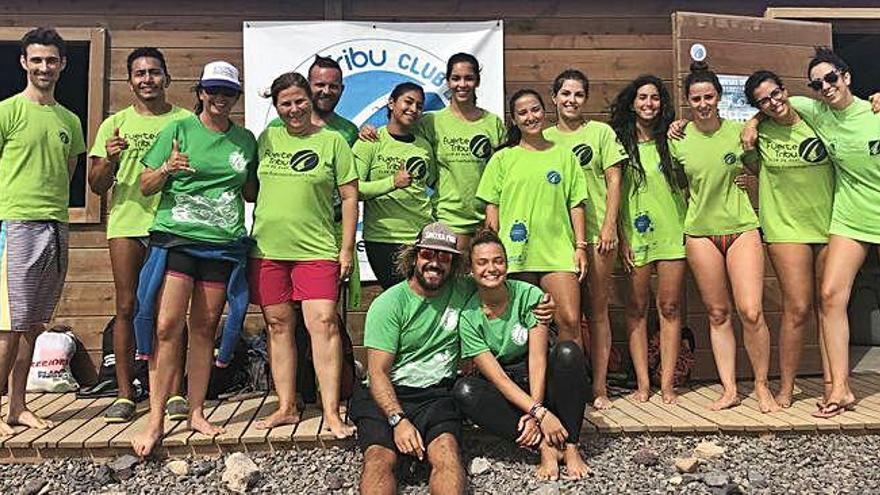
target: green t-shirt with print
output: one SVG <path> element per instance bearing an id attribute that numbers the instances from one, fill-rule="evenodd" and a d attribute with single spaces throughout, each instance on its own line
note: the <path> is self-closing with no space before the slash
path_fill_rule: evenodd
<path id="1" fill-rule="evenodd" d="M 768 118 L 759 125 L 758 149 L 761 165 L 759 176 L 759 215 L 765 241 L 771 243 L 827 243 L 834 197 L 834 170 L 825 146 L 805 121 L 801 120 L 791 126 L 781 125 Z"/>
<path id="2" fill-rule="evenodd" d="M 366 241 L 388 243 L 411 243 L 415 241 L 422 227 L 433 222 L 433 206 L 428 187 L 434 187 L 437 177 L 437 170 L 430 144 L 422 137 L 412 136 L 412 143 L 397 139 L 388 132 L 387 127 L 378 129 L 378 141 L 359 140 L 352 149 L 359 179 L 359 193 L 364 202 L 363 221 L 363 237 Z M 411 173 L 412 182 L 408 187 L 399 189 L 394 186 L 394 177 L 402 166 Z"/>
<path id="3" fill-rule="evenodd" d="M 303 137 L 290 134 L 286 127 L 267 127 L 258 139 L 259 161 L 257 172 L 260 188 L 254 212 L 253 236 L 257 243 L 253 257 L 277 260 L 337 260 L 339 251 L 335 230 L 333 211 L 333 193 L 339 186 L 357 179 L 350 148 L 338 133 L 321 128 L 316 132 Z"/>
<path id="4" fill-rule="evenodd" d="M 724 119 L 719 129 L 709 134 L 701 133 L 693 123 L 687 123 L 683 140 L 669 140 L 670 151 L 674 160 L 683 170 L 687 178 L 690 196 L 684 226 L 685 233 L 694 236 L 722 235 L 743 232 L 759 227 L 759 223 L 747 193 L 735 185 L 734 178 L 744 172 L 742 158 L 744 154 L 740 139 L 743 124 Z"/>
<path id="5" fill-rule="evenodd" d="M 458 328 L 460 313 L 465 302 L 474 290 L 473 282 L 463 277 L 448 281 L 436 297 L 422 297 L 413 291 L 406 280 L 401 282 L 382 292 L 371 304 L 366 316 L 364 332 L 364 347 L 390 352 L 395 356 L 391 371 L 391 382 L 397 386 L 425 388 L 456 376 L 460 351 L 460 345 Z"/>
<path id="6" fill-rule="evenodd" d="M 557 126 L 546 129 L 543 134 L 547 140 L 557 143 L 571 150 L 577 158 L 585 176 L 588 196 L 585 206 L 586 228 L 586 241 L 593 243 L 598 242 L 599 234 L 605 218 L 607 186 L 605 180 L 605 171 L 628 158 L 626 151 L 619 142 L 613 129 L 608 124 L 591 120 L 586 122 L 574 132 L 561 132 Z"/>
<path id="7" fill-rule="evenodd" d="M 438 178 L 436 190 L 437 220 L 446 223 L 456 234 L 472 235 L 484 217 L 482 207 L 476 199 L 476 189 L 486 165 L 494 150 L 504 140 L 505 128 L 501 118 L 485 110 L 479 119 L 472 122 L 463 120 L 457 116 L 448 108 L 424 115 L 417 125 L 415 132 L 425 137 L 433 147 L 438 167 Z"/>
<path id="8" fill-rule="evenodd" d="M 339 133 L 348 144 L 352 146 L 358 141 L 358 129 L 356 125 L 350 121 L 339 115 L 334 113 L 331 117 L 322 127 L 329 130 Z M 284 127 L 285 125 L 283 121 L 278 117 L 275 117 L 266 127 Z"/>
<path id="9" fill-rule="evenodd" d="M 507 251 L 509 272 L 532 272 L 575 271 L 574 254 L 575 239 L 570 217 L 570 209 L 581 205 L 587 198 L 586 181 L 575 156 L 566 146 L 554 145 L 549 149 L 541 151 L 527 150 L 520 146 L 505 148 L 496 152 L 490 160 L 477 191 L 477 197 L 486 203 L 497 205 L 499 210 L 499 235 Z"/>
<path id="10" fill-rule="evenodd" d="M 872 113 L 871 104 L 859 98 L 842 110 L 835 110 L 823 102 L 803 97 L 791 97 L 789 101 L 802 117 L 815 131 L 824 144 L 835 167 L 835 187 L 832 216 L 829 233 L 871 243 L 880 243 L 880 115 Z"/>
<path id="11" fill-rule="evenodd" d="M 107 158 L 106 141 L 112 137 L 114 130 L 118 128 L 120 137 L 126 140 L 127 148 L 120 153 L 116 179 L 113 188 L 107 227 L 107 238 L 132 237 L 146 237 L 154 219 L 161 195 L 144 196 L 140 189 L 140 177 L 143 167 L 142 159 L 161 130 L 170 122 L 191 116 L 192 112 L 173 105 L 169 111 L 160 115 L 143 115 L 138 113 L 132 105 L 106 118 L 100 125 L 89 156 Z"/>
<path id="12" fill-rule="evenodd" d="M 161 131 L 141 162 L 153 169 L 158 169 L 170 157 L 174 139 L 178 143 L 179 151 L 188 156 L 190 167 L 194 169 L 193 173 L 179 172 L 169 176 L 163 188 L 160 201 L 151 231 L 166 232 L 198 241 L 213 243 L 228 243 L 246 235 L 242 189 L 247 180 L 253 179 L 256 162 L 256 140 L 249 130 L 232 123 L 226 132 L 217 132 L 209 129 L 202 124 L 198 116 L 192 116 L 171 122 Z"/>
<path id="13" fill-rule="evenodd" d="M 0 102 L 0 220 L 52 220 L 60 222 L 68 222 L 68 210 L 70 179 L 68 160 L 75 158 L 86 150 L 81 124 L 78 116 L 60 104 L 42 105 L 31 101 L 19 93 Z"/>
<path id="14" fill-rule="evenodd" d="M 640 267 L 659 260 L 673 260 L 686 258 L 683 227 L 686 207 L 682 193 L 670 184 L 663 173 L 661 159 L 655 141 L 638 143 L 639 160 L 645 173 L 644 179 L 640 179 L 633 167 L 627 166 L 623 175 L 620 222 L 624 236 L 632 250 L 635 266 Z"/>
<path id="15" fill-rule="evenodd" d="M 466 303 L 460 317 L 459 332 L 461 343 L 461 357 L 465 359 L 474 357 L 484 352 L 491 352 L 498 362 L 503 365 L 521 361 L 528 354 L 528 341 L 529 331 L 538 324 L 532 311 L 543 297 L 543 290 L 526 282 L 514 280 L 507 280 L 508 300 L 506 311 L 500 317 L 489 319 L 483 311 L 479 293 L 475 292 Z"/>

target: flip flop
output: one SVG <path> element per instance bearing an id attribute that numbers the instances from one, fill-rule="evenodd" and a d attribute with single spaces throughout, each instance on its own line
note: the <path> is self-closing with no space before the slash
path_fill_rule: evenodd
<path id="1" fill-rule="evenodd" d="M 838 403 L 834 402 L 830 402 L 825 405 L 825 407 L 811 413 L 811 416 L 824 419 L 829 419 L 841 414 L 847 410 L 846 405 L 842 405 Z"/>
<path id="2" fill-rule="evenodd" d="M 167 419 L 174 421 L 188 420 L 189 414 L 188 401 L 183 397 L 178 395 L 170 398 L 167 400 L 165 411 Z"/>
<path id="3" fill-rule="evenodd" d="M 136 406 L 134 402 L 125 398 L 117 398 L 108 408 L 105 412 L 104 417 L 105 422 L 111 424 L 128 422 L 132 420 L 135 414 Z"/>

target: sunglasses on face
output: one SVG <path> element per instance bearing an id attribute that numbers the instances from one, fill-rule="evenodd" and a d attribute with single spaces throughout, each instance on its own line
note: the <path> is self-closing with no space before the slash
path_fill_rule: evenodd
<path id="1" fill-rule="evenodd" d="M 835 70 L 825 74 L 821 79 L 814 79 L 810 81 L 807 85 L 814 91 L 821 91 L 823 87 L 823 82 L 827 82 L 829 85 L 833 85 L 837 83 L 840 79 L 840 75 L 839 71 Z"/>
<path id="2" fill-rule="evenodd" d="M 208 88 L 203 88 L 203 91 L 207 94 L 213 96 L 219 95 L 231 98 L 238 96 L 239 92 L 236 90 L 230 88 L 220 87 L 212 87 Z"/>
<path id="3" fill-rule="evenodd" d="M 452 259 L 452 254 L 444 251 L 438 251 L 430 249 L 422 248 L 418 250 L 417 254 L 420 259 L 427 261 L 432 261 L 436 259 L 438 262 L 445 263 L 449 263 Z"/>
<path id="4" fill-rule="evenodd" d="M 782 99 L 784 87 L 777 87 L 767 96 L 757 100 L 758 107 L 765 107 L 769 105 L 771 101 L 779 102 L 783 100 Z"/>

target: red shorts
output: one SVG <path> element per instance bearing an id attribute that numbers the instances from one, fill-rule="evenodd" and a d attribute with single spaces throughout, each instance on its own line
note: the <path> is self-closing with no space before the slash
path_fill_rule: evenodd
<path id="1" fill-rule="evenodd" d="M 301 261 L 281 261 L 251 258 L 249 265 L 250 302 L 257 305 L 266 306 L 292 301 L 317 300 L 337 300 L 340 266 L 338 262 L 325 260 Z"/>

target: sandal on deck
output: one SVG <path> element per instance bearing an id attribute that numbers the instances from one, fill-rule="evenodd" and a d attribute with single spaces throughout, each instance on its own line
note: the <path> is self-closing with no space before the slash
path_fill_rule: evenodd
<path id="1" fill-rule="evenodd" d="M 179 421 L 188 419 L 189 409 L 187 400 L 183 397 L 178 395 L 170 398 L 166 403 L 165 411 L 167 419 L 174 421 Z"/>
<path id="2" fill-rule="evenodd" d="M 829 419 L 848 411 L 854 410 L 855 406 L 855 400 L 845 404 L 840 404 L 836 402 L 829 402 L 823 407 L 821 407 L 810 415 L 817 418 Z"/>
<path id="3" fill-rule="evenodd" d="M 105 412 L 104 419 L 106 423 L 123 423 L 131 421 L 133 418 L 136 410 L 136 406 L 134 402 L 125 398 L 117 398 Z"/>

